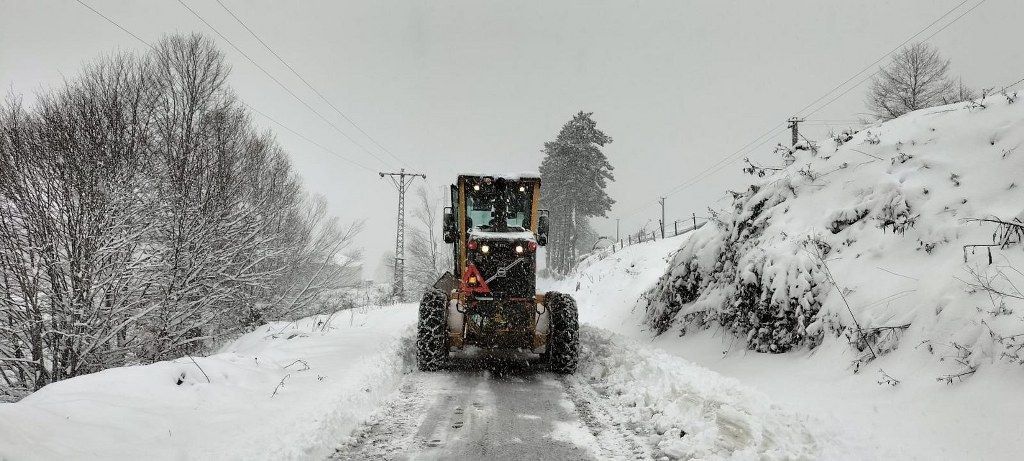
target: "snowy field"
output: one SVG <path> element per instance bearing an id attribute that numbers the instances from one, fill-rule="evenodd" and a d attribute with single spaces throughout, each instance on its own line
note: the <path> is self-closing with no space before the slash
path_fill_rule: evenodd
<path id="1" fill-rule="evenodd" d="M 832 433 L 822 430 L 813 419 L 776 407 L 762 393 L 682 359 L 646 347 L 605 328 L 582 326 L 581 368 L 577 374 L 565 378 L 530 369 L 523 378 L 491 374 L 483 368 L 436 373 L 415 373 L 410 348 L 415 309 L 408 305 L 343 312 L 331 318 L 315 317 L 292 324 L 273 323 L 245 336 L 210 357 L 187 358 L 145 366 L 117 368 L 53 384 L 18 403 L 0 406 L 0 459 L 318 459 L 330 456 L 352 460 L 343 447 L 357 437 L 381 438 L 380 427 L 386 428 L 386 452 L 373 452 L 387 458 L 398 452 L 433 460 L 485 446 L 483 442 L 503 446 L 515 440 L 511 432 L 494 441 L 492 426 L 533 416 L 551 426 L 543 434 L 521 435 L 518 440 L 537 439 L 589 458 L 605 458 L 639 453 L 685 459 L 798 459 L 835 458 L 849 452 Z M 464 433 L 417 437 L 424 427 L 447 427 L 447 422 L 430 414 L 451 415 L 452 392 L 491 404 L 477 407 L 479 423 L 466 419 Z M 542 408 L 564 409 L 543 417 L 532 415 Z M 541 460 L 556 452 L 541 449 Z"/>
<path id="2" fill-rule="evenodd" d="M 454 369 L 451 375 L 418 373 L 411 354 L 416 310 L 413 306 L 375 307 L 258 328 L 210 356 L 113 369 L 52 384 L 15 404 L 0 404 L 0 459 L 323 459 L 362 459 L 349 453 L 434 458 L 484 457 L 479 449 L 530 440 L 547 441 L 553 450 L 537 450 L 536 458 L 560 458 L 556 446 L 583 459 L 646 456 L 687 459 L 1017 459 L 1024 450 L 1024 399 L 1020 399 L 1023 323 L 1018 313 L 1024 261 L 1019 235 L 990 225 L 1023 217 L 1024 190 L 1017 183 L 1024 168 L 1024 105 L 1006 94 L 981 101 L 922 110 L 890 122 L 782 153 L 787 167 L 736 196 L 735 210 L 691 233 L 589 257 L 570 278 L 538 285 L 574 295 L 580 308 L 581 363 L 577 374 L 565 378 L 530 370 L 518 378 Z M 551 410 L 536 421 L 560 421 L 541 433 L 504 433 L 523 411 L 516 392 Z M 493 404 L 467 418 L 468 406 L 451 406 L 465 397 Z M 963 246 L 994 241 L 1003 246 L 973 252 Z"/>
<path id="3" fill-rule="evenodd" d="M 0 459 L 324 459 L 341 439 L 395 390 L 403 374 L 414 364 L 408 343 L 416 311 L 410 304 L 387 307 L 373 307 L 339 313 L 331 318 L 313 317 L 291 324 L 277 323 L 266 325 L 223 348 L 221 352 L 207 357 L 185 358 L 143 366 L 116 368 L 55 383 L 14 404 L 0 404 Z"/>
<path id="4" fill-rule="evenodd" d="M 567 290 L 579 299 L 581 321 L 633 339 L 658 353 L 667 353 L 737 380 L 761 392 L 784 409 L 809 415 L 821 424 L 821 429 L 845 441 L 843 457 L 858 459 L 1015 459 L 1024 449 L 1024 429 L 1017 423 L 1024 412 L 1024 402 L 1019 397 L 1019 388 L 1024 372 L 1014 367 L 986 367 L 968 381 L 951 386 L 935 380 L 935 367 L 926 353 L 910 352 L 880 359 L 878 363 L 854 375 L 850 364 L 858 354 L 842 342 L 828 342 L 811 352 L 804 350 L 780 355 L 746 351 L 742 340 L 712 329 L 682 336 L 669 333 L 656 337 L 642 324 L 646 302 L 641 299 L 667 269 L 669 262 L 688 235 L 628 247 L 600 260 L 593 259 L 573 277 L 549 284 L 552 289 Z M 902 381 L 896 388 L 879 383 L 878 367 L 898 371 Z"/>
<path id="5" fill-rule="evenodd" d="M 1019 185 L 1024 167 L 1024 105 L 1015 93 L 993 94 L 981 100 L 919 110 L 888 122 L 779 150 L 764 166 L 783 168 L 752 179 L 750 189 L 734 193 L 734 208 L 719 212 L 718 220 L 686 236 L 631 247 L 602 259 L 590 257 L 574 276 L 555 285 L 578 296 L 584 321 L 630 336 L 755 387 L 789 409 L 815 415 L 854 440 L 878 446 L 886 459 L 1017 459 L 1024 450 L 1024 400 L 1019 398 L 1019 385 L 1024 377 L 1022 298 L 1024 260 L 1019 222 L 1024 218 L 1024 190 Z"/>
<path id="6" fill-rule="evenodd" d="M 583 325 L 581 332 L 581 367 L 577 374 L 563 378 L 534 368 L 517 377 L 459 365 L 446 373 L 416 373 L 410 347 L 416 310 L 410 305 L 365 308 L 288 324 L 272 323 L 238 339 L 210 357 L 185 358 L 143 366 L 117 368 L 53 384 L 17 403 L 0 405 L 0 459 L 324 459 L 356 459 L 344 448 L 355 440 L 386 439 L 372 444 L 385 459 L 399 453 L 431 460 L 474 453 L 484 446 L 507 446 L 517 438 L 513 432 L 494 430 L 506 421 L 538 420 L 543 433 L 520 433 L 518 440 L 540 440 L 538 459 L 553 458 L 560 448 L 588 460 L 640 455 L 686 459 L 796 459 L 849 458 L 850 449 L 843 436 L 822 428 L 816 419 L 776 406 L 764 394 L 688 361 L 648 347 L 606 328 L 627 332 L 596 313 L 628 313 L 628 291 L 621 290 L 604 303 L 582 297 L 584 319 L 604 326 Z M 465 412 L 470 404 L 452 396 L 471 395 L 479 403 L 472 419 Z M 449 428 L 454 402 L 459 404 L 460 434 Z M 527 431 L 526 423 L 515 423 L 514 428 Z"/>

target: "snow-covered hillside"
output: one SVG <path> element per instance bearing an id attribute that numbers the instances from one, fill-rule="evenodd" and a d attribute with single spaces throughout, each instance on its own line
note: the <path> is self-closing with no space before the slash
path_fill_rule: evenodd
<path id="1" fill-rule="evenodd" d="M 143 366 L 115 368 L 51 384 L 15 404 L 0 404 L 0 459 L 321 459 L 330 454 L 342 438 L 375 409 L 378 403 L 393 392 L 404 373 L 414 366 L 410 341 L 416 310 L 409 305 L 343 311 L 331 317 L 318 316 L 291 323 L 270 323 L 224 347 L 220 353 L 207 357 L 185 358 Z"/>
<path id="2" fill-rule="evenodd" d="M 934 366 L 930 377 L 960 382 L 984 364 L 1001 361 L 1019 363 L 1024 327 L 1019 312 L 1024 265 L 1019 217 L 1024 207 L 1024 102 L 1016 102 L 1016 96 L 996 94 L 980 101 L 921 110 L 877 126 L 779 152 L 784 170 L 769 174 L 735 196 L 733 211 L 719 214 L 716 222 L 695 232 L 671 263 L 671 269 L 652 294 L 646 321 L 657 332 L 688 332 L 703 328 L 723 328 L 740 338 L 752 350 L 780 353 L 800 346 L 814 347 L 837 336 L 860 350 L 859 366 L 898 349 L 900 353 L 924 353 Z"/>
<path id="3" fill-rule="evenodd" d="M 813 350 L 802 348 L 781 355 L 748 351 L 743 340 L 718 329 L 694 330 L 683 336 L 668 333 L 657 336 L 644 322 L 646 296 L 687 238 L 683 236 L 633 246 L 609 255 L 602 255 L 586 260 L 582 269 L 571 277 L 550 284 L 548 288 L 568 291 L 579 299 L 581 321 L 631 337 L 653 349 L 659 349 L 737 380 L 762 392 L 784 408 L 815 416 L 822 428 L 840 435 L 852 450 L 846 455 L 858 459 L 1013 459 L 1024 450 L 1024 434 L 1017 423 L 1024 410 L 1024 401 L 1018 398 L 1023 372 L 1014 366 L 987 366 L 966 381 L 952 386 L 936 380 L 928 352 L 917 350 L 903 355 L 891 353 L 855 374 L 851 364 L 861 353 L 841 341 L 828 341 Z M 901 380 L 897 387 L 884 383 L 879 368 Z"/>
<path id="4" fill-rule="evenodd" d="M 962 104 L 919 111 L 848 136 L 820 142 L 815 148 L 780 152 L 792 162 L 782 172 L 755 179 L 753 188 L 737 195 L 735 211 L 719 214 L 719 221 L 690 234 L 591 256 L 572 277 L 553 283 L 553 288 L 569 291 L 581 300 L 581 319 L 630 336 L 758 388 L 785 407 L 815 415 L 863 446 L 877 446 L 882 458 L 921 459 L 1013 459 L 1024 450 L 1024 432 L 1018 422 L 1024 410 L 1018 391 L 1024 375 L 1017 352 L 1024 332 L 1020 291 L 1024 258 L 1017 233 L 980 219 L 1015 220 L 1024 208 L 1024 149 L 1024 104 L 997 94 L 979 104 Z M 964 249 L 964 245 L 991 244 L 994 239 L 1007 245 Z"/>

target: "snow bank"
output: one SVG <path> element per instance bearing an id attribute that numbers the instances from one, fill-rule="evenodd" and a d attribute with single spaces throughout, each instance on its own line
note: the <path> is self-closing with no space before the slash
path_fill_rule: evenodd
<path id="1" fill-rule="evenodd" d="M 838 459 L 849 451 L 840 449 L 832 435 L 820 430 L 811 430 L 817 425 L 806 417 L 786 411 L 772 404 L 766 396 L 742 385 L 738 381 L 723 376 L 666 353 L 647 348 L 626 338 L 603 329 L 585 326 L 581 330 L 581 369 L 568 379 L 581 381 L 604 397 L 617 411 L 620 423 L 632 428 L 646 428 L 652 435 L 657 457 L 665 456 L 675 459 L 787 459 Z"/>
<path id="2" fill-rule="evenodd" d="M 986 366 L 964 382 L 953 386 L 937 381 L 933 356 L 924 348 L 908 347 L 886 355 L 854 374 L 851 364 L 862 354 L 844 341 L 826 341 L 812 350 L 798 349 L 785 354 L 767 354 L 748 351 L 743 340 L 718 329 L 688 331 L 687 335 L 665 334 L 658 336 L 643 321 L 647 291 L 656 284 L 687 237 L 634 245 L 612 255 L 586 261 L 586 266 L 572 276 L 556 282 L 546 281 L 548 288 L 572 293 L 579 301 L 581 321 L 633 338 L 649 348 L 655 348 L 756 388 L 785 409 L 813 416 L 817 421 L 810 426 L 836 435 L 842 443 L 835 453 L 821 458 L 890 459 L 1016 459 L 1024 449 L 1024 433 L 1017 422 L 1024 413 L 1024 399 L 1019 399 L 1019 384 L 1024 377 L 1024 367 L 1010 366 Z M 637 378 L 629 392 L 645 392 L 646 382 Z M 894 387 L 883 381 L 882 371 L 901 382 Z M 830 449 L 829 443 L 819 443 L 824 450 Z M 661 355 L 654 362 L 670 360 Z"/>
<path id="3" fill-rule="evenodd" d="M 679 238 L 635 245 L 611 255 L 589 258 L 573 276 L 550 284 L 550 288 L 572 293 L 579 301 L 581 321 L 623 334 L 754 387 L 785 408 L 814 416 L 853 447 L 847 456 L 865 459 L 1017 459 L 1024 450 L 1024 434 L 1019 423 L 1024 407 L 1019 391 L 1024 372 L 1014 351 L 1022 329 L 1021 301 L 1007 296 L 990 296 L 977 280 L 1011 293 L 1024 284 L 1016 270 L 1024 270 L 1024 254 L 1017 239 L 992 249 L 992 265 L 985 247 L 964 252 L 964 244 L 986 244 L 1006 234 L 990 224 L 966 220 L 983 216 L 1023 220 L 1024 198 L 1021 187 L 1024 159 L 1024 103 L 996 95 L 985 99 L 983 108 L 968 103 L 920 111 L 882 125 L 820 142 L 815 153 L 806 145 L 791 153 L 793 162 L 783 173 L 755 180 L 758 191 L 739 193 L 735 213 L 721 213 L 722 226 L 712 224 Z M 733 262 L 777 258 L 772 274 L 785 274 L 786 285 L 763 284 L 793 294 L 810 294 L 820 302 L 817 318 L 805 327 L 805 347 L 796 347 L 781 355 L 750 352 L 746 335 L 715 327 L 716 316 L 690 315 L 729 307 L 733 284 L 721 282 L 724 246 L 743 232 L 757 241 L 732 254 L 735 280 L 751 265 Z M 850 332 L 852 318 L 816 254 L 821 254 L 880 358 L 864 361 L 869 349 Z M 758 220 L 732 220 L 770 193 L 783 198 L 757 211 Z M 656 335 L 658 323 L 649 321 L 673 308 L 665 334 Z M 691 300 L 672 305 L 673 299 L 684 300 L 689 285 Z"/>
<path id="4" fill-rule="evenodd" d="M 0 405 L 0 459 L 276 459 L 323 458 L 397 386 L 402 374 L 413 367 L 412 329 L 416 316 L 413 306 L 372 308 L 304 319 L 298 322 L 268 324 L 224 347 L 220 353 L 207 357 L 186 358 L 143 366 L 116 368 L 51 384 L 17 403 Z"/>
<path id="5" fill-rule="evenodd" d="M 582 260 L 576 272 L 571 276 L 560 280 L 538 279 L 538 291 L 544 292 L 553 290 L 571 294 L 579 307 L 580 322 L 591 325 L 611 329 L 617 332 L 635 334 L 644 328 L 641 321 L 644 306 L 636 306 L 638 299 L 657 282 L 664 272 L 668 262 L 688 237 L 683 235 L 627 247 L 612 253 L 603 252 L 595 254 Z"/>
<path id="6" fill-rule="evenodd" d="M 1012 221 L 1024 212 L 1024 148 L 1024 104 L 1013 95 L 995 95 L 979 101 L 921 110 L 856 133 L 848 132 L 820 142 L 779 149 L 783 171 L 757 179 L 747 190 L 734 194 L 734 209 L 694 232 L 671 262 L 659 284 L 648 295 L 646 324 L 659 333 L 673 330 L 685 334 L 704 328 L 721 328 L 746 341 L 746 348 L 767 352 L 784 352 L 800 346 L 814 347 L 831 337 L 839 337 L 860 351 L 855 367 L 905 346 L 922 345 L 938 369 L 931 377 L 959 383 L 983 364 L 998 361 L 1023 363 L 1024 319 L 1011 313 L 1024 307 L 1024 297 L 1017 289 L 1024 280 L 1024 254 L 1021 250 L 1021 229 L 991 221 Z M 996 243 L 1001 246 L 971 247 Z"/>

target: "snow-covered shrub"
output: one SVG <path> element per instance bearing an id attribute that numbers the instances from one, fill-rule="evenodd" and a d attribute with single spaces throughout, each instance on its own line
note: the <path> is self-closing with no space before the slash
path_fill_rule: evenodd
<path id="1" fill-rule="evenodd" d="M 904 197 L 900 195 L 895 195 L 888 200 L 883 206 L 875 218 L 879 222 L 878 227 L 883 230 L 890 228 L 896 233 L 903 234 L 909 228 L 913 227 L 916 222 L 917 216 L 912 214 L 911 207 Z"/>
<path id="2" fill-rule="evenodd" d="M 836 146 L 836 151 L 841 146 L 847 142 L 851 141 L 855 135 L 858 131 L 851 128 L 843 130 L 837 133 L 830 133 L 830 138 Z"/>
<path id="3" fill-rule="evenodd" d="M 729 307 L 719 314 L 719 320 L 737 335 L 746 335 L 748 348 L 761 352 L 784 352 L 809 340 L 814 344 L 818 332 L 809 333 L 808 329 L 820 309 L 822 299 L 827 293 L 824 277 L 818 263 L 812 260 L 811 256 L 797 248 L 791 248 L 791 252 L 782 252 L 771 255 L 754 251 L 746 265 L 739 272 Z"/>
<path id="4" fill-rule="evenodd" d="M 754 186 L 736 195 L 734 212 L 731 219 L 716 226 L 706 226 L 695 233 L 675 256 L 668 271 L 648 296 L 647 322 L 659 334 L 669 330 L 679 318 L 698 327 L 720 326 L 747 340 L 750 349 L 766 352 L 783 352 L 807 342 L 818 334 L 808 329 L 820 307 L 823 296 L 827 293 L 819 266 L 797 241 L 774 242 L 762 237 L 773 213 L 793 192 L 787 181 L 781 181 L 765 188 Z"/>
<path id="5" fill-rule="evenodd" d="M 854 366 L 918 343 L 931 351 L 944 380 L 957 382 L 985 363 L 1024 363 L 1024 296 L 1012 287 L 1024 287 L 1024 256 L 1016 229 L 1024 229 L 1024 188 L 1006 186 L 1017 183 L 1024 161 L 1011 146 L 1024 145 L 1024 107 L 998 94 L 980 101 L 988 110 L 972 110 L 963 104 L 920 110 L 863 131 L 834 137 L 835 153 L 815 156 L 811 147 L 776 147 L 784 162 L 804 168 L 779 168 L 774 174 L 755 177 L 745 192 L 732 193 L 733 209 L 719 214 L 718 222 L 691 233 L 656 286 L 644 298 L 647 324 L 658 334 L 674 330 L 684 335 L 694 329 L 719 328 L 746 340 L 747 348 L 774 353 L 816 344 L 831 336 L 858 351 Z"/>

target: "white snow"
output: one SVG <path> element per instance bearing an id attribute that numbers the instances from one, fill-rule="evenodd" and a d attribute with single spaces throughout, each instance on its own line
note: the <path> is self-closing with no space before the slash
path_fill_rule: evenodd
<path id="1" fill-rule="evenodd" d="M 414 364 L 408 342 L 417 311 L 410 304 L 341 312 L 329 318 L 320 315 L 289 324 L 268 324 L 224 347 L 220 353 L 207 357 L 195 357 L 196 365 L 188 358 L 142 366 L 116 368 L 51 384 L 19 402 L 0 405 L 0 459 L 270 459 L 323 458 L 396 387 L 403 373 Z"/>
<path id="2" fill-rule="evenodd" d="M 533 232 L 529 231 L 497 232 L 484 231 L 478 229 L 474 229 L 469 232 L 470 238 L 485 240 L 491 240 L 512 241 L 516 240 L 529 241 L 535 241 L 535 236 Z"/>
<path id="3" fill-rule="evenodd" d="M 496 179 L 500 178 L 513 181 L 518 181 L 522 179 L 540 179 L 540 174 L 535 171 L 524 171 L 522 172 L 508 172 L 494 173 L 490 172 L 484 173 L 460 173 L 460 176 L 483 177 L 490 177 Z"/>
<path id="4" fill-rule="evenodd" d="M 773 301 L 809 309 L 821 302 L 806 331 L 820 336 L 780 355 L 747 351 L 747 340 L 709 324 L 698 329 L 677 316 L 657 338 L 643 323 L 651 290 L 665 273 L 678 274 L 683 263 L 709 271 L 729 238 L 716 223 L 675 238 L 641 244 L 585 259 L 576 275 L 559 281 L 540 280 L 541 291 L 553 289 L 574 295 L 580 308 L 582 347 L 580 372 L 568 379 L 615 409 L 616 426 L 651 429 L 657 455 L 685 459 L 1016 459 L 1024 452 L 1024 399 L 1019 398 L 1024 369 L 1013 356 L 1011 335 L 1024 335 L 1021 299 L 997 299 L 966 285 L 975 270 L 1009 291 L 1023 279 L 1024 257 L 1019 242 L 995 251 L 990 265 L 985 251 L 964 255 L 961 245 L 991 242 L 993 228 L 966 219 L 994 217 L 1009 219 L 1024 214 L 1024 151 L 1024 102 L 1009 103 L 999 94 L 984 100 L 985 108 L 966 104 L 923 110 L 861 132 L 842 143 L 823 141 L 816 152 L 797 150 L 783 173 L 756 180 L 760 188 L 747 199 L 766 199 L 761 236 L 737 253 L 737 278 L 764 281 Z M 52 384 L 18 403 L 0 405 L 0 459 L 172 459 L 187 458 L 270 459 L 323 458 L 396 389 L 403 373 L 413 367 L 411 341 L 416 309 L 407 305 L 266 326 L 235 341 L 215 355 L 105 371 Z M 870 361 L 845 338 L 854 317 L 866 327 L 911 324 L 881 357 Z M 827 263 L 850 304 L 849 310 L 805 250 L 809 236 L 832 247 Z M 726 284 L 708 284 L 683 313 L 724 307 L 732 294 Z M 596 438 L 575 426 L 558 428 L 550 437 L 593 444 Z M 967 368 L 977 371 L 947 384 L 935 378 Z M 749 201 L 737 213 L 750 212 Z"/>
<path id="5" fill-rule="evenodd" d="M 662 351 L 650 348 L 604 329 L 583 325 L 581 329 L 581 369 L 567 379 L 583 382 L 611 403 L 616 410 L 617 424 L 647 428 L 652 434 L 657 456 L 667 456 L 674 459 L 779 459 L 863 459 L 864 451 L 855 456 L 850 448 L 841 446 L 841 439 L 821 428 L 816 420 L 773 404 L 768 397 L 739 382 Z"/>
<path id="6" fill-rule="evenodd" d="M 796 196 L 783 199 L 771 212 L 762 241 L 750 251 L 791 252 L 793 242 L 809 235 L 820 236 L 835 248 L 828 263 L 862 324 L 873 326 L 912 323 L 893 350 L 855 370 L 853 362 L 864 355 L 842 338 L 827 333 L 817 348 L 800 347 L 782 355 L 747 351 L 746 339 L 717 328 L 689 328 L 681 335 L 682 320 L 657 338 L 644 323 L 648 292 L 671 266 L 681 264 L 680 247 L 701 266 L 712 267 L 724 240 L 714 224 L 682 237 L 631 246 L 615 253 L 590 256 L 574 276 L 549 284 L 549 288 L 570 292 L 579 300 L 581 320 L 644 342 L 649 347 L 692 362 L 756 388 L 784 409 L 812 416 L 821 430 L 839 437 L 836 456 L 865 459 L 1018 459 L 1024 450 L 1024 399 L 1019 398 L 1024 368 L 1000 355 L 998 336 L 1022 333 L 1020 315 L 993 312 L 993 302 L 979 290 L 966 287 L 969 267 L 983 272 L 1001 267 L 1015 283 L 1024 262 L 1019 243 L 994 253 L 995 265 L 988 266 L 986 253 L 970 254 L 965 264 L 961 244 L 991 242 L 993 229 L 968 222 L 964 218 L 994 216 L 1010 220 L 1024 209 L 1024 192 L 1010 185 L 1022 180 L 1024 156 L 1024 103 L 1009 104 L 1000 94 L 986 99 L 984 109 L 959 105 L 921 111 L 857 134 L 841 147 L 823 142 L 816 157 L 799 151 L 792 170 L 806 167 L 823 173 L 812 180 L 797 173 L 761 179 L 762 188 L 795 186 Z M 892 204 L 909 205 L 916 222 L 902 235 L 876 227 Z M 978 366 L 977 372 L 949 385 L 936 378 L 963 368 L 954 359 L 953 341 L 972 351 L 969 364 Z M 719 305 L 729 298 L 724 289 L 707 289 L 689 309 Z M 841 316 L 845 307 L 833 287 L 821 311 Z M 859 216 L 859 221 L 833 235 L 826 227 L 838 216 Z M 1021 300 L 1007 299 L 1007 310 L 1020 313 Z M 798 279 L 789 276 L 785 288 L 799 293 Z M 656 380 L 637 378 L 646 393 Z M 883 373 L 900 382 L 894 386 L 886 382 Z M 672 378 L 687 384 L 690 376 Z M 672 453 L 691 457 L 692 450 Z M 928 252 L 923 244 L 938 242 Z"/>
<path id="7" fill-rule="evenodd" d="M 879 340 L 875 346 L 883 353 L 896 346 L 900 356 L 921 343 L 931 353 L 929 377 L 951 376 L 993 363 L 1022 362 L 1014 335 L 1024 333 L 1024 319 L 1012 313 L 1023 299 L 1000 299 L 967 284 L 977 284 L 975 272 L 1013 294 L 1024 280 L 1024 256 L 1019 243 L 992 249 L 992 265 L 986 248 L 965 251 L 964 245 L 991 244 L 998 227 L 975 220 L 986 218 L 1012 219 L 1024 212 L 1024 148 L 1024 103 L 996 93 L 979 103 L 966 103 L 921 110 L 860 132 L 841 143 L 831 139 L 820 141 L 817 151 L 802 149 L 789 154 L 791 163 L 783 172 L 753 181 L 756 188 L 740 199 L 732 213 L 722 212 L 723 225 L 708 225 L 694 232 L 674 261 L 671 277 L 699 277 L 699 297 L 669 317 L 675 323 L 671 331 L 707 326 L 683 319 L 713 318 L 733 307 L 737 294 L 737 281 L 749 283 L 758 277 L 771 302 L 798 308 L 814 320 L 803 326 L 812 346 L 817 340 L 833 341 L 836 334 L 848 336 L 858 328 L 909 327 Z M 730 244 L 736 260 L 735 276 L 719 262 Z M 826 277 L 829 270 L 846 300 Z M 826 248 L 820 262 L 815 245 Z M 729 225 L 741 221 L 749 227 Z"/>

